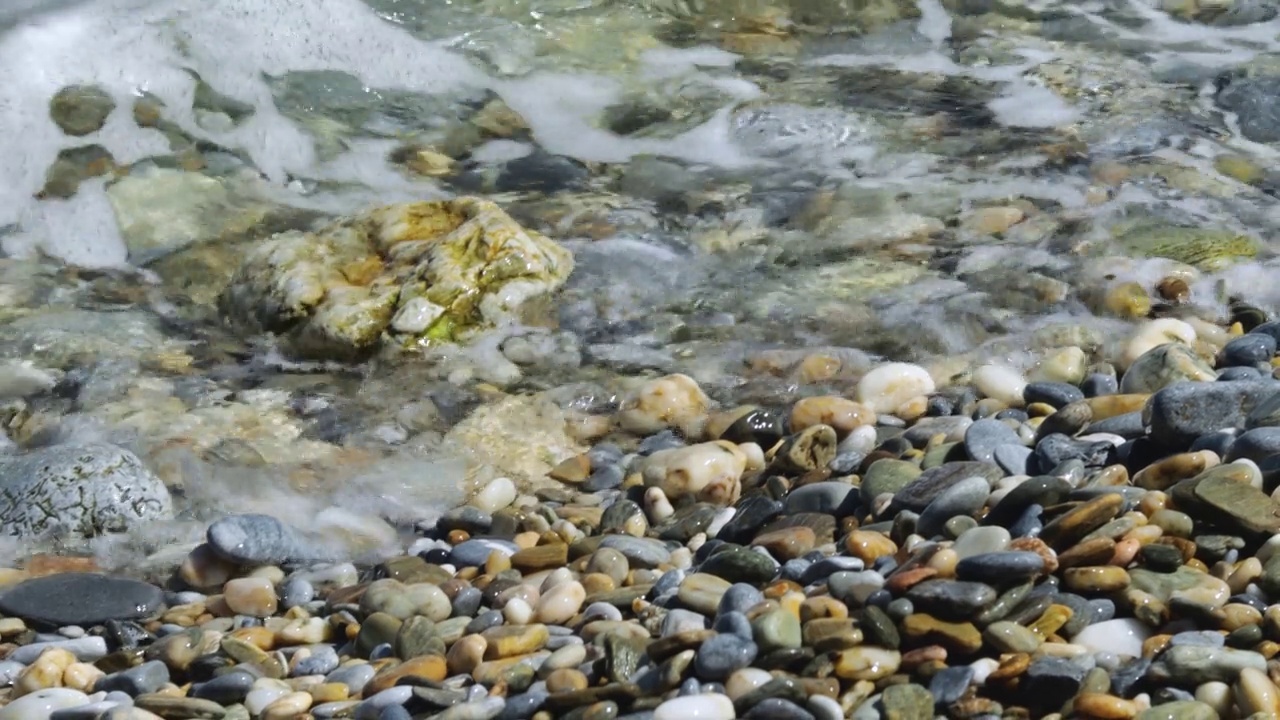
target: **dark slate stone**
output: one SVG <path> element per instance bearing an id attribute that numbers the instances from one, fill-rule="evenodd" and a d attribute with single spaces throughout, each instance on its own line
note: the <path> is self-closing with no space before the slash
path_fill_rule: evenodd
<path id="1" fill-rule="evenodd" d="M 993 463 L 977 462 L 951 462 L 925 471 L 894 494 L 892 505 L 894 510 L 906 509 L 915 512 L 922 512 L 935 498 L 952 485 L 961 480 L 970 477 L 982 477 L 992 484 L 1005 476 L 1005 472 Z"/>
<path id="2" fill-rule="evenodd" d="M 26 580 L 0 595 L 0 612 L 38 624 L 93 626 L 109 620 L 129 620 L 149 618 L 157 613 L 163 603 L 164 593 L 160 588 L 147 583 L 93 573 L 64 573 Z"/>
<path id="3" fill-rule="evenodd" d="M 1256 367 L 1241 366 L 1225 367 L 1217 374 L 1216 381 L 1220 382 L 1255 381 L 1265 379 L 1266 376 Z"/>
<path id="4" fill-rule="evenodd" d="M 1029 383 L 1025 386 L 1023 396 L 1025 403 L 1044 403 L 1059 409 L 1068 404 L 1085 398 L 1085 394 L 1077 387 L 1067 383 L 1043 381 Z"/>
<path id="5" fill-rule="evenodd" d="M 1127 439 L 1137 438 L 1143 436 L 1146 430 L 1141 411 L 1135 411 L 1118 415 L 1092 423 L 1084 430 L 1085 434 L 1102 433 L 1114 434 Z"/>
<path id="6" fill-rule="evenodd" d="M 751 720 L 814 720 L 814 716 L 809 712 L 793 702 L 779 698 L 768 698 L 753 705 L 742 717 Z"/>
<path id="7" fill-rule="evenodd" d="M 1031 662 L 1022 678 L 1020 690 L 1024 699 L 1031 707 L 1043 709 L 1055 709 L 1059 707 L 1078 692 L 1087 671 L 1083 666 L 1061 658 L 1047 657 L 1038 657 Z"/>
<path id="8" fill-rule="evenodd" d="M 1007 528 L 1013 538 L 1038 537 L 1044 526 L 1042 518 L 1044 508 L 1037 504 L 1032 504 L 1024 509 L 1022 513 L 1013 523 L 1009 524 Z"/>
<path id="9" fill-rule="evenodd" d="M 785 508 L 785 504 L 762 495 L 755 495 L 743 499 L 737 503 L 735 515 L 721 529 L 715 539 L 738 544 L 744 544 L 752 540 L 759 529 L 782 514 Z"/>
<path id="10" fill-rule="evenodd" d="M 1280 454 L 1280 427 L 1258 427 L 1240 434 L 1232 444 L 1230 450 L 1224 458 L 1224 462 L 1230 462 L 1240 459 L 1247 459 L 1257 463 L 1270 456 Z"/>
<path id="11" fill-rule="evenodd" d="M 864 562 L 858 558 L 839 556 L 828 557 L 816 561 L 807 568 L 800 581 L 801 585 L 809 585 L 826 579 L 833 573 L 843 571 L 862 571 L 865 566 Z"/>
<path id="12" fill-rule="evenodd" d="M 983 524 L 1007 527 L 1019 518 L 1027 507 L 1033 504 L 1044 506 L 1051 506 L 1061 503 L 1072 489 L 1071 485 L 1061 478 L 1045 475 L 1030 478 L 1020 483 L 1007 493 L 984 518 Z"/>
<path id="13" fill-rule="evenodd" d="M 1276 338 L 1266 333 L 1249 333 L 1233 339 L 1224 346 L 1219 357 L 1220 364 L 1228 366 L 1251 366 L 1258 363 L 1269 362 L 1276 352 L 1277 342 Z"/>
<path id="14" fill-rule="evenodd" d="M 960 621 L 970 619 L 997 600 L 997 592 L 991 587 L 983 583 L 949 580 L 927 580 L 911 587 L 905 597 L 912 602 L 917 612 L 924 612 L 943 620 Z"/>
<path id="15" fill-rule="evenodd" d="M 532 191 L 548 194 L 580 188 L 589 175 L 587 169 L 576 160 L 536 150 L 528 155 L 507 162 L 497 179 L 495 187 L 499 192 Z"/>
<path id="16" fill-rule="evenodd" d="M 1081 385 L 1081 389 L 1085 396 L 1090 398 L 1116 394 L 1118 391 L 1118 380 L 1114 375 L 1099 373 L 1095 373 L 1086 377 Z"/>
<path id="17" fill-rule="evenodd" d="M 1151 439 L 1169 449 L 1180 450 L 1187 447 L 1198 437 L 1227 428 L 1243 426 L 1246 418 L 1253 408 L 1280 392 L 1280 383 L 1269 381 L 1257 381 L 1201 383 L 1183 382 L 1173 384 L 1156 392 L 1149 401 Z"/>
<path id="18" fill-rule="evenodd" d="M 839 516 L 851 514 L 856 508 L 860 500 L 859 494 L 855 492 L 856 488 L 848 482 L 826 481 L 802 486 L 790 492 L 785 500 L 785 510 L 788 514 L 805 512 L 824 513 Z"/>
<path id="19" fill-rule="evenodd" d="M 1052 471 L 1066 461 L 1078 460 L 1091 467 L 1099 467 L 1114 463 L 1116 456 L 1116 447 L 1110 443 L 1103 441 L 1094 442 L 1077 440 L 1059 433 L 1054 433 L 1046 436 L 1037 442 L 1033 455 L 1033 460 L 1040 472 L 1048 474 L 1058 474 Z"/>
<path id="20" fill-rule="evenodd" d="M 1025 551 L 1003 551 L 977 554 L 960 560 L 955 569 L 957 578 L 961 580 L 979 582 L 996 586 L 1016 584 L 1032 578 L 1044 571 L 1044 561 L 1037 553 Z"/>

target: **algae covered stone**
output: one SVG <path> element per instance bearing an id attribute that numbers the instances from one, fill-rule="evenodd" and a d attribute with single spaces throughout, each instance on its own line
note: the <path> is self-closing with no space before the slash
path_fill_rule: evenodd
<path id="1" fill-rule="evenodd" d="M 1132 257 L 1165 258 L 1196 267 L 1206 271 L 1213 271 L 1257 256 L 1261 249 L 1260 243 L 1252 237 L 1224 229 L 1200 228 L 1142 222 L 1121 229 L 1114 234 L 1115 246 Z"/>
<path id="2" fill-rule="evenodd" d="M 411 347 L 425 342 L 466 340 L 473 333 L 520 319 L 522 307 L 530 300 L 548 295 L 563 284 L 574 267 L 571 253 L 541 234 L 521 227 L 493 202 L 474 198 L 389 205 L 338 221 L 312 234 L 294 231 L 279 234 L 252 250 L 221 297 L 221 308 L 232 321 L 280 334 L 293 352 L 306 357 L 339 358 L 364 355 L 387 341 Z"/>

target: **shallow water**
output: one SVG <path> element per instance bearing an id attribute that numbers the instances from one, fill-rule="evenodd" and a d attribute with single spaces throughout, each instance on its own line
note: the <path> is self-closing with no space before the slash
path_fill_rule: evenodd
<path id="1" fill-rule="evenodd" d="M 33 400 L 18 413 L 26 424 L 60 426 L 55 438 L 104 436 L 137 448 L 184 490 L 185 520 L 102 545 L 135 553 L 194 538 L 203 520 L 222 511 L 274 510 L 301 524 L 362 525 L 356 546 L 372 552 L 399 528 L 458 499 L 464 475 L 449 431 L 497 385 L 513 391 L 548 390 L 567 411 L 607 411 L 637 375 L 677 371 L 692 374 L 721 402 L 769 402 L 845 387 L 878 358 L 1035 363 L 1049 328 L 1074 323 L 1105 344 L 1128 331 L 1129 319 L 1103 318 L 1097 298 L 1127 279 L 1150 287 L 1172 271 L 1191 278 L 1193 304 L 1178 311 L 1222 320 L 1228 293 L 1274 313 L 1280 303 L 1270 240 L 1277 226 L 1273 146 L 1245 137 L 1239 117 L 1214 103 L 1223 76 L 1275 73 L 1280 24 L 1270 3 L 1239 3 L 1225 15 L 1187 19 L 1145 0 L 881 3 L 850 13 L 842 2 L 671 2 L 347 0 L 89 0 L 69 3 L 7 5 L 0 17 L 0 241 L 5 252 L 5 354 L 77 381 L 79 401 Z M 60 150 L 97 143 L 131 176 L 184 163 L 175 136 L 200 153 L 200 171 L 235 189 L 224 202 L 233 215 L 250 199 L 306 214 L 342 214 L 376 203 L 473 191 L 489 195 L 575 252 L 578 268 L 552 313 L 557 330 L 510 328 L 468 350 L 446 351 L 427 364 L 298 365 L 261 340 L 230 333 L 202 294 L 210 261 L 177 253 L 157 263 L 134 252 L 107 190 L 118 179 L 88 176 L 69 197 L 37 197 Z M 1121 248 L 1116 229 L 1136 219 L 1238 233 L 1258 243 L 1257 258 L 1197 270 Z M 528 127 L 471 139 L 459 151 L 465 174 L 437 179 L 407 173 L 387 159 L 406 142 L 448 148 L 495 96 Z M 49 119 L 48 101 L 61 87 L 100 85 L 118 106 L 101 129 L 84 138 L 67 138 Z M 512 336 L 577 347 L 579 361 L 513 364 Z M 844 363 L 832 378 L 797 377 L 795 363 L 819 349 Z M 139 126 L 129 109 L 139 100 L 159 103 L 172 132 Z M 177 197 L 154 203 L 166 239 L 188 211 Z M 20 446 L 50 442 L 41 432 L 10 432 Z M 426 397 L 433 405 L 428 422 L 405 415 Z M 50 308 L 86 313 L 52 322 Z M 1223 156 L 1239 159 L 1246 171 L 1228 171 Z"/>

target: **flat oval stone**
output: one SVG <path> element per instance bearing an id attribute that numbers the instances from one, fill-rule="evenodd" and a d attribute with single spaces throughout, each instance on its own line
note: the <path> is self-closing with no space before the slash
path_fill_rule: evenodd
<path id="1" fill-rule="evenodd" d="M 283 564 L 292 561 L 314 559 L 305 542 L 298 533 L 274 517 L 260 514 L 242 514 L 225 517 L 211 524 L 207 532 L 208 542 L 220 555 L 235 562 L 247 565 Z"/>
<path id="2" fill-rule="evenodd" d="M 998 593 L 991 587 L 982 583 L 950 580 L 926 580 L 911 587 L 906 596 L 915 605 L 916 611 L 926 613 L 945 620 L 965 620 L 971 618 L 996 601 Z"/>
<path id="3" fill-rule="evenodd" d="M 1004 471 L 994 464 L 983 462 L 952 462 L 925 471 L 894 494 L 893 504 L 894 508 L 921 512 L 942 493 L 960 480 L 971 477 L 981 477 L 988 481 L 988 487 L 1004 476 Z"/>
<path id="4" fill-rule="evenodd" d="M 797 488 L 788 494 L 785 504 L 786 513 L 812 512 L 839 515 L 851 513 L 855 507 L 858 497 L 854 492 L 855 487 L 849 483 L 836 481 L 826 481 L 814 483 Z"/>
<path id="5" fill-rule="evenodd" d="M 600 547 L 614 549 L 622 553 L 633 567 L 644 568 L 653 568 L 670 560 L 671 552 L 664 543 L 658 540 L 649 538 L 639 538 L 623 535 L 609 535 L 600 542 Z"/>
<path id="6" fill-rule="evenodd" d="M 1018 435 L 1009 425 L 1002 421 L 989 418 L 985 418 L 976 421 L 965 431 L 964 442 L 965 449 L 971 460 L 988 463 L 993 462 L 996 449 L 1002 445 L 1021 445 L 1022 442 Z"/>
<path id="7" fill-rule="evenodd" d="M 695 659 L 695 670 L 699 678 L 710 680 L 725 680 L 736 670 L 746 667 L 754 660 L 758 653 L 758 649 L 755 643 L 735 634 L 721 634 L 704 641 L 697 651 Z"/>
<path id="8" fill-rule="evenodd" d="M 933 537 L 941 533 L 948 520 L 958 516 L 971 516 L 983 507 L 990 493 L 991 486 L 987 479 L 980 477 L 970 477 L 958 481 L 936 496 L 920 515 L 917 521 L 917 533 L 927 538 Z"/>
<path id="9" fill-rule="evenodd" d="M 163 604 L 163 590 L 151 584 L 93 573 L 63 573 L 27 580 L 0 595 L 0 612 L 34 622 L 62 626 L 72 625 L 89 626 L 103 623 L 109 620 L 128 620 L 148 618 L 156 614 Z"/>
<path id="10" fill-rule="evenodd" d="M 974 581 L 992 585 L 1012 585 L 1031 579 L 1044 571 L 1044 560 L 1038 553 L 1023 551 L 1008 551 L 978 554 L 959 560 L 955 569 L 957 579 L 968 581 Z"/>
<path id="11" fill-rule="evenodd" d="M 1045 403 L 1058 409 L 1070 403 L 1085 399 L 1085 395 L 1080 389 L 1066 382 L 1041 381 L 1028 383 L 1023 392 L 1023 399 L 1029 405 L 1035 403 Z"/>
<path id="12" fill-rule="evenodd" d="M 741 582 L 751 584 L 758 584 L 766 582 L 774 578 L 778 571 L 778 564 L 765 554 L 744 548 L 730 548 L 716 553 L 706 560 L 700 567 L 700 572 L 720 577 L 732 583 Z"/>

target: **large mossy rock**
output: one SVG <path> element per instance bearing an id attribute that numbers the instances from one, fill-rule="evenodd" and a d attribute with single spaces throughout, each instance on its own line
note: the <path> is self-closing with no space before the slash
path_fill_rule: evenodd
<path id="1" fill-rule="evenodd" d="M 459 342 L 480 331 L 519 320 L 525 303 L 552 293 L 564 283 L 574 267 L 571 253 L 545 236 L 520 226 L 493 202 L 475 198 L 389 205 L 334 223 L 314 233 L 291 231 L 276 235 L 250 252 L 219 301 L 222 310 L 231 321 L 279 334 L 295 355 L 320 359 L 342 359 L 363 356 L 388 341 L 407 347 L 431 341 Z"/>

